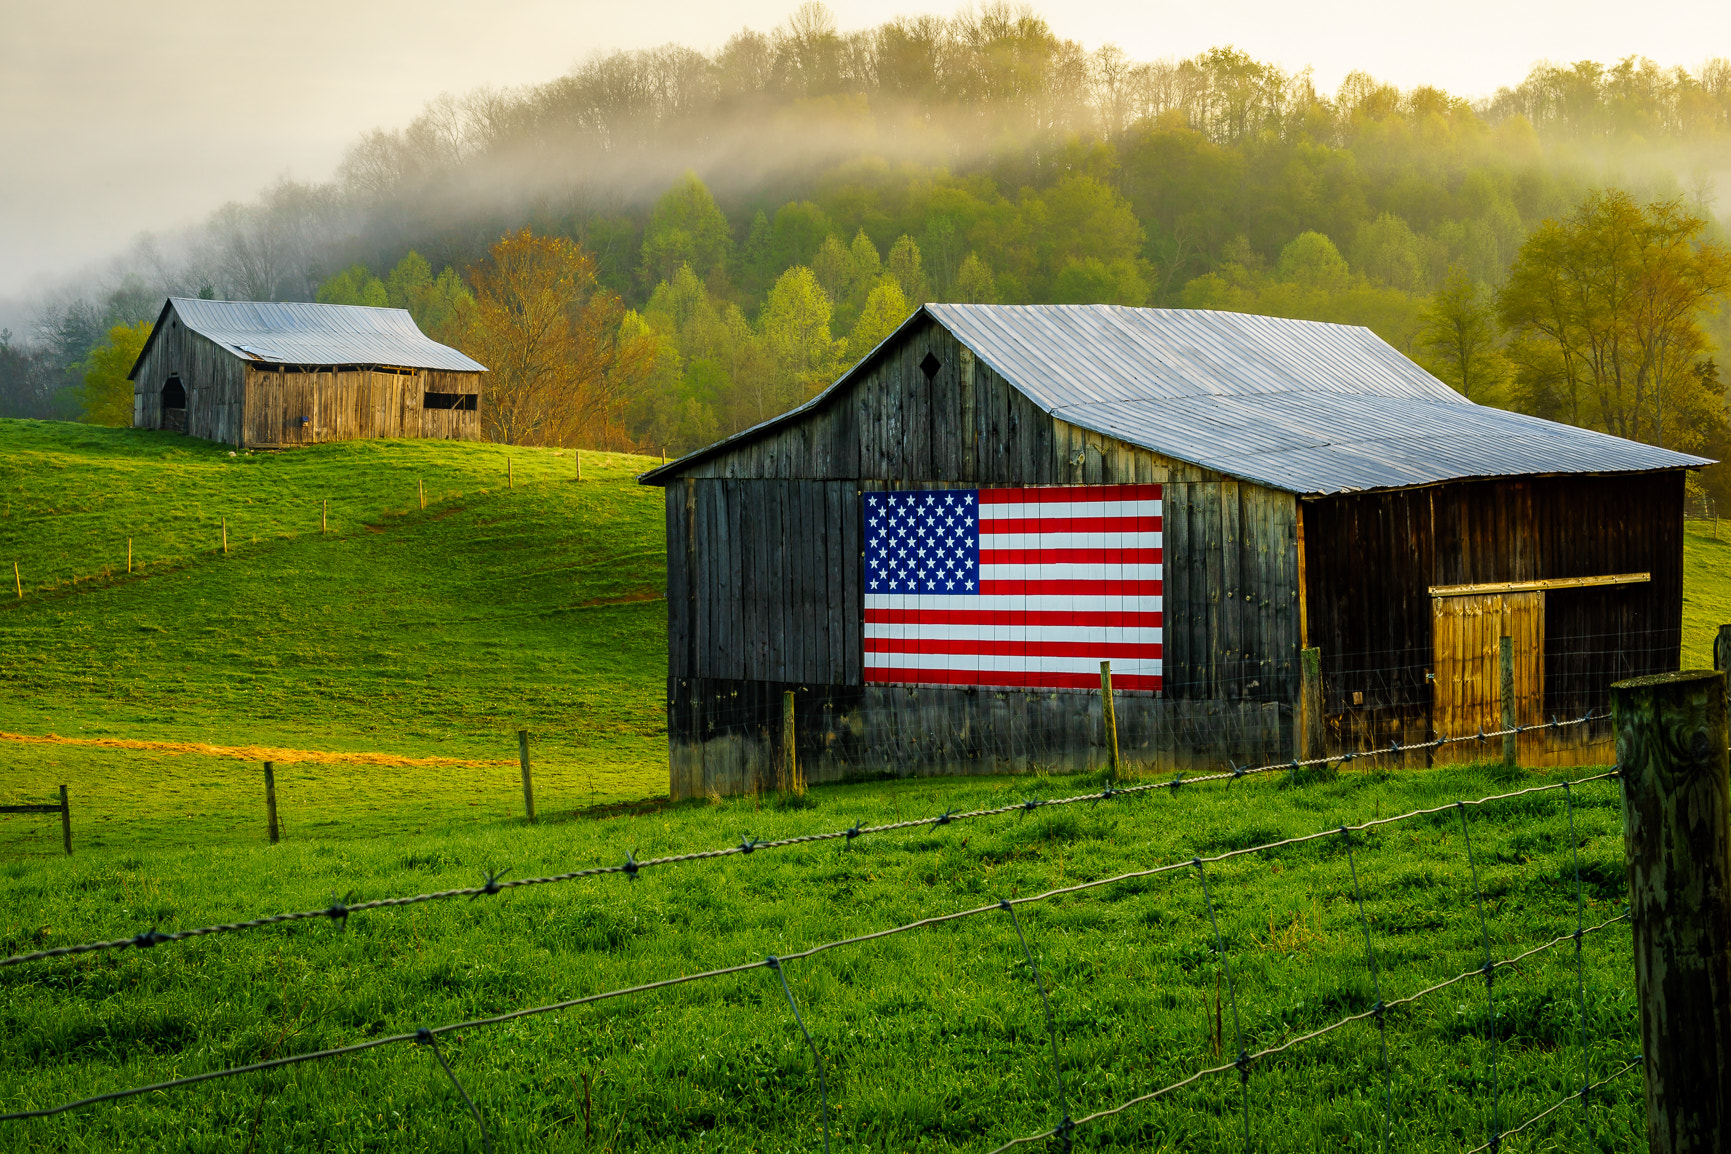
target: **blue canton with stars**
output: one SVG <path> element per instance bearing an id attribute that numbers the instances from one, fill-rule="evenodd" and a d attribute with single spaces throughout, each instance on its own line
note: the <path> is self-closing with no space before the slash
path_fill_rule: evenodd
<path id="1" fill-rule="evenodd" d="M 979 587 L 978 491 L 969 489 L 894 491 L 864 494 L 865 564 L 865 592 L 869 594 L 978 595 Z"/>

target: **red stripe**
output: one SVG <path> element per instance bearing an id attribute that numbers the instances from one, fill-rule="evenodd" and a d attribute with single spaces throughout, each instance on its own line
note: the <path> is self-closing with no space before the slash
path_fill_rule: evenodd
<path id="1" fill-rule="evenodd" d="M 1123 580 L 1117 581 L 1057 580 L 981 580 L 979 595 L 1085 595 L 1108 596 L 1161 596 L 1164 583 L 1160 580 Z"/>
<path id="2" fill-rule="evenodd" d="M 884 668 L 866 668 L 863 679 L 869 683 L 920 684 L 957 684 L 1019 688 L 1098 688 L 1101 680 L 1097 674 L 1037 671 L 969 670 L 931 670 Z M 1113 674 L 1113 685 L 1116 690 L 1161 690 L 1163 677 L 1157 675 L 1128 675 Z"/>
<path id="3" fill-rule="evenodd" d="M 1156 533 L 1162 531 L 1162 516 L 991 518 L 982 516 L 979 523 L 979 530 L 982 535 L 1007 533 L 1106 533 Z"/>
<path id="4" fill-rule="evenodd" d="M 1053 486 L 979 489 L 979 500 L 981 504 L 1055 503 L 1077 501 L 1121 501 L 1162 499 L 1162 486 L 1157 484 L 1127 484 L 1121 485 L 1073 486 Z"/>
<path id="5" fill-rule="evenodd" d="M 920 637 L 882 638 L 864 638 L 864 651 L 868 653 L 912 653 L 1048 657 L 1114 657 L 1148 659 L 1162 657 L 1161 643 L 1095 642 L 1073 642 L 924 638 Z"/>
<path id="6" fill-rule="evenodd" d="M 1162 612 L 974 610 L 870 609 L 864 610 L 864 621 L 868 623 L 963 624 L 1018 626 L 1052 626 L 1145 628 L 1163 626 Z"/>
<path id="7" fill-rule="evenodd" d="M 1163 548 L 1117 548 L 1105 549 L 1062 548 L 1058 549 L 981 549 L 979 555 L 980 564 L 1047 564 L 1070 563 L 1138 564 L 1159 564 L 1163 562 Z"/>

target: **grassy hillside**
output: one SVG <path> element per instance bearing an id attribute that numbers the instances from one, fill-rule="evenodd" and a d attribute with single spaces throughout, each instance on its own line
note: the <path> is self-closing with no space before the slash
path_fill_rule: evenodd
<path id="1" fill-rule="evenodd" d="M 294 452 L 243 454 L 170 434 L 0 420 L 0 569 L 19 561 L 25 597 L 0 597 L 0 730 L 16 734 L 272 748 L 290 765 L 284 785 L 287 811 L 363 833 L 372 807 L 480 806 L 516 812 L 516 729 L 533 731 L 540 790 L 551 807 L 655 794 L 666 789 L 662 696 L 665 676 L 664 555 L 660 492 L 633 483 L 649 459 L 586 452 L 580 484 L 569 453 L 436 441 L 357 442 Z M 91 821 L 141 825 L 144 837 L 202 811 L 220 831 L 234 812 L 256 818 L 258 749 L 231 755 L 0 741 L 7 761 L 0 792 L 32 796 L 68 780 Z M 297 757 L 292 750 L 388 753 L 361 773 Z M 403 765 L 400 759 L 451 758 L 471 765 Z M 133 539 L 134 573 L 124 571 L 127 537 Z M 330 500 L 329 533 L 319 531 L 324 500 Z M 221 553 L 221 519 L 228 519 L 229 553 Z M 516 487 L 506 488 L 506 453 Z"/>

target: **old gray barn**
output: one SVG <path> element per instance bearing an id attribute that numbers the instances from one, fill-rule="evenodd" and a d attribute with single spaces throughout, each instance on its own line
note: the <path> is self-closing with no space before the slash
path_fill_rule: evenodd
<path id="1" fill-rule="evenodd" d="M 248 302 L 169 298 L 129 376 L 134 384 L 134 428 L 169 429 L 241 447 L 277 448 L 322 442 L 385 437 L 480 440 L 481 365 L 461 353 L 425 337 L 405 310 L 324 304 Z"/>
<path id="2" fill-rule="evenodd" d="M 928 305 L 824 393 L 788 413 L 642 476 L 667 490 L 670 784 L 674 798 L 747 790 L 775 775 L 784 689 L 796 692 L 798 757 L 813 782 L 871 773 L 948 774 L 1099 765 L 1100 689 L 1013 684 L 961 659 L 944 684 L 883 670 L 882 650 L 904 648 L 895 613 L 866 614 L 864 502 L 911 489 L 998 501 L 997 487 L 1136 485 L 1160 498 L 1157 618 L 1157 676 L 1116 697 L 1123 756 L 1161 768 L 1289 757 L 1300 648 L 1322 650 L 1328 735 L 1336 747 L 1375 748 L 1498 727 L 1497 638 L 1515 637 L 1518 715 L 1527 722 L 1603 708 L 1612 679 L 1678 667 L 1684 473 L 1703 459 L 1470 403 L 1364 328 L 1222 313 L 1092 306 Z M 1585 726 L 1559 737 L 1533 737 L 1524 756 L 1575 759 Z M 1009 650 L 1033 655 L 1036 629 L 1011 624 Z"/>

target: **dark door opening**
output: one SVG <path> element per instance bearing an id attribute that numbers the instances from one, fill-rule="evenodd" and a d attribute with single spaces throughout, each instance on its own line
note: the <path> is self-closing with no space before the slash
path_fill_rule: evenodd
<path id="1" fill-rule="evenodd" d="M 168 430 L 185 432 L 186 427 L 186 391 L 178 375 L 171 375 L 161 389 L 161 411 L 160 428 Z"/>

